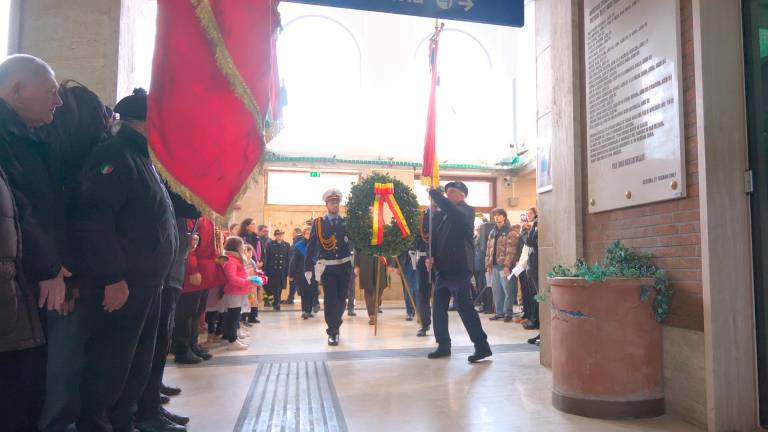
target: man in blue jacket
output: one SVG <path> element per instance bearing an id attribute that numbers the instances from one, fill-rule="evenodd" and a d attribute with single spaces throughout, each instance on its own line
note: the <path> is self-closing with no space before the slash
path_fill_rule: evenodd
<path id="1" fill-rule="evenodd" d="M 474 266 L 473 223 L 476 211 L 464 202 L 469 190 L 463 182 L 452 182 L 445 185 L 446 195 L 437 189 L 430 189 L 430 196 L 442 211 L 437 212 L 433 221 L 432 248 L 432 257 L 427 259 L 427 269 L 436 269 L 436 287 L 433 310 L 433 318 L 434 330 L 438 348 L 427 356 L 431 359 L 451 356 L 451 341 L 448 328 L 448 313 L 449 303 L 452 296 L 456 298 L 458 312 L 475 348 L 475 352 L 467 358 L 469 362 L 474 363 L 492 355 L 486 334 L 483 330 L 477 311 L 473 307 L 471 296 L 471 282 Z"/>

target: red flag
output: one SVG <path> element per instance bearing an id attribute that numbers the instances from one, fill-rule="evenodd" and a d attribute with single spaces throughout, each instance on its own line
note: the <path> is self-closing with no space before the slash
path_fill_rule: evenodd
<path id="1" fill-rule="evenodd" d="M 435 32 L 430 39 L 430 45 L 429 49 L 431 74 L 431 84 L 427 118 L 427 126 L 424 146 L 422 176 L 421 180 L 423 184 L 435 187 L 439 187 L 439 163 L 436 156 L 436 92 L 439 79 L 438 68 L 438 58 L 439 38 L 444 25 L 443 23 L 438 27 L 436 27 Z"/>
<path id="2" fill-rule="evenodd" d="M 271 104 L 278 93 L 274 51 L 276 32 L 279 27 L 278 0 L 158 0 L 157 32 L 148 112 L 149 142 L 156 165 L 173 189 L 197 205 L 223 215 L 229 212 L 260 164 L 267 136 L 272 137 L 277 121 L 267 116 L 279 114 L 279 108 Z"/>

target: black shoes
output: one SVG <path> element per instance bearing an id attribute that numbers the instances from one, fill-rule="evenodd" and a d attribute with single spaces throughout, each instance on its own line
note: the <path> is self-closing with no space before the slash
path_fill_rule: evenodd
<path id="1" fill-rule="evenodd" d="M 503 319 L 503 316 L 501 315 L 495 315 L 491 317 L 490 316 L 489 320 L 494 321 L 498 320 Z"/>
<path id="2" fill-rule="evenodd" d="M 209 352 L 209 351 L 203 348 L 198 345 L 193 345 L 191 348 L 192 353 L 198 357 L 200 357 L 203 361 L 207 361 L 213 358 L 213 357 Z"/>
<path id="3" fill-rule="evenodd" d="M 185 426 L 189 423 L 190 419 L 189 417 L 178 415 L 170 412 L 164 408 L 160 407 L 159 411 L 162 416 L 174 423 L 181 426 Z"/>
<path id="4" fill-rule="evenodd" d="M 315 304 L 312 309 L 314 313 L 318 313 L 320 310 L 320 306 L 319 304 Z"/>
<path id="5" fill-rule="evenodd" d="M 511 316 L 505 316 L 504 318 L 504 322 L 507 323 L 512 321 L 513 319 L 513 317 Z"/>
<path id="6" fill-rule="evenodd" d="M 412 315 L 407 315 L 406 320 L 407 321 L 412 321 L 414 320 L 414 316 Z"/>
<path id="7" fill-rule="evenodd" d="M 202 363 L 203 359 L 194 354 L 191 350 L 187 349 L 180 353 L 178 351 L 175 355 L 175 363 L 180 364 L 197 364 Z"/>
<path id="8" fill-rule="evenodd" d="M 481 347 L 476 347 L 474 353 L 467 358 L 470 363 L 475 363 L 492 355 L 492 352 L 489 345 L 487 343 Z"/>
<path id="9" fill-rule="evenodd" d="M 538 345 L 538 343 L 540 340 L 540 335 L 538 335 L 536 336 L 527 340 L 528 344 L 534 345 Z"/>
<path id="10" fill-rule="evenodd" d="M 281 309 L 280 304 L 278 303 L 276 303 L 273 308 L 274 311 L 280 311 Z"/>
<path id="11" fill-rule="evenodd" d="M 142 432 L 185 432 L 187 431 L 186 427 L 174 423 L 163 415 L 158 414 L 156 417 L 136 423 L 135 428 Z"/>
<path id="12" fill-rule="evenodd" d="M 306 312 L 304 312 L 301 314 L 301 318 L 305 320 L 307 320 L 310 316 L 310 314 Z"/>
<path id="13" fill-rule="evenodd" d="M 338 346 L 339 344 L 339 335 L 330 335 L 328 338 L 328 345 L 331 346 Z"/>
<path id="14" fill-rule="evenodd" d="M 434 351 L 430 353 L 426 356 L 430 359 L 436 359 L 444 357 L 450 357 L 451 355 L 451 351 L 450 347 L 446 346 L 438 346 L 438 348 Z"/>
<path id="15" fill-rule="evenodd" d="M 168 396 L 160 394 L 160 403 L 163 405 L 170 403 L 170 399 Z"/>
<path id="16" fill-rule="evenodd" d="M 357 315 L 354 309 L 351 308 L 347 310 L 349 311 L 347 312 L 348 316 L 357 316 Z"/>
<path id="17" fill-rule="evenodd" d="M 539 325 L 537 324 L 533 324 L 533 323 L 529 321 L 523 325 L 523 328 L 527 330 L 537 330 L 539 329 Z"/>
<path id="18" fill-rule="evenodd" d="M 180 394 L 181 393 L 181 389 L 179 388 L 167 386 L 166 385 L 161 383 L 160 388 L 160 393 L 167 396 L 176 396 Z"/>
<path id="19" fill-rule="evenodd" d="M 423 337 L 427 336 L 427 332 L 429 331 L 429 326 L 427 326 L 419 329 L 416 335 L 418 337 Z"/>

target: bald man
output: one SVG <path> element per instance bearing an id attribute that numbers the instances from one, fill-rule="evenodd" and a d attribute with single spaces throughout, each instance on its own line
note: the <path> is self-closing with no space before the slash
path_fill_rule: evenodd
<path id="1" fill-rule="evenodd" d="M 22 289 L 37 300 L 38 306 L 53 314 L 68 313 L 64 278 L 70 275 L 66 268 L 66 233 L 63 202 L 56 183 L 56 165 L 52 150 L 34 136 L 34 128 L 51 122 L 56 108 L 62 105 L 53 69 L 40 59 L 25 55 L 13 55 L 0 64 L 0 168 L 6 173 L 11 190 L 19 210 L 19 223 L 22 241 Z M 4 430 L 35 430 L 44 395 L 46 356 L 43 337 L 40 337 L 26 345 L 26 349 L 0 352 L 0 381 L 20 390 L 0 392 L 0 403 L 11 418 L 3 418 Z"/>

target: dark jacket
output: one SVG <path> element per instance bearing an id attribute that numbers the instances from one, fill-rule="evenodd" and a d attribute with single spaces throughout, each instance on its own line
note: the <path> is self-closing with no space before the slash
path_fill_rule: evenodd
<path id="1" fill-rule="evenodd" d="M 131 128 L 124 125 L 116 136 L 98 147 L 90 157 L 83 174 L 80 202 L 74 222 L 76 235 L 87 264 L 87 270 L 97 286 L 112 284 L 122 280 L 139 285 L 162 283 L 177 252 L 179 241 L 173 208 L 168 194 L 150 159 L 146 138 Z"/>
<path id="2" fill-rule="evenodd" d="M 287 278 L 289 271 L 290 245 L 284 241 L 271 241 L 268 245 L 266 251 L 264 265 L 264 271 L 269 278 Z"/>
<path id="3" fill-rule="evenodd" d="M 376 292 L 374 287 L 378 287 L 379 291 L 385 289 L 390 283 L 387 268 L 393 259 L 390 259 L 386 265 L 382 263 L 380 258 L 372 255 L 370 253 L 357 249 L 354 254 L 354 263 L 355 267 L 359 268 L 359 276 L 360 288 L 366 292 Z"/>
<path id="4" fill-rule="evenodd" d="M 21 256 L 21 245 L 22 241 L 16 208 L 11 190 L 4 172 L 0 168 L 0 352 L 23 350 L 42 345 L 44 341 L 43 333 L 38 314 L 35 299 L 30 291 L 19 281 L 22 277 Z"/>
<path id="5" fill-rule="evenodd" d="M 5 173 L 19 211 L 19 222 L 22 235 L 24 258 L 22 262 L 25 278 L 31 291 L 37 298 L 38 292 L 37 282 L 54 278 L 58 275 L 62 265 L 62 259 L 69 259 L 65 211 L 62 191 L 57 186 L 57 177 L 54 154 L 46 145 L 35 138 L 19 116 L 4 101 L 0 100 L 0 167 Z"/>
<path id="6" fill-rule="evenodd" d="M 528 263 L 529 271 L 536 272 L 538 269 L 538 218 L 533 223 L 528 234 L 524 240 L 525 245 L 529 246 L 530 250 Z"/>
<path id="7" fill-rule="evenodd" d="M 473 223 L 475 215 L 474 209 L 464 202 L 454 206 L 443 194 L 436 190 L 431 190 L 430 195 L 440 208 L 440 212 L 435 214 L 433 222 L 432 251 L 436 268 L 439 275 L 458 276 L 464 276 L 472 273 L 474 269 Z"/>

